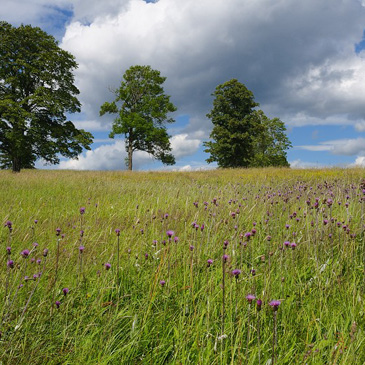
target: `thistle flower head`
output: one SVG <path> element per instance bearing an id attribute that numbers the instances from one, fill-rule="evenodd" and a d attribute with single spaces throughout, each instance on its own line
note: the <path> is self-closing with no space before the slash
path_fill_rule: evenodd
<path id="1" fill-rule="evenodd" d="M 262 306 L 262 300 L 260 299 L 258 299 L 256 303 L 257 307 L 257 310 L 260 311 Z"/>
<path id="2" fill-rule="evenodd" d="M 80 213 L 82 216 L 85 212 L 85 207 L 81 207 L 80 209 Z"/>
<path id="3" fill-rule="evenodd" d="M 11 247 L 7 247 L 6 250 L 7 254 L 10 255 L 11 253 Z"/>
<path id="4" fill-rule="evenodd" d="M 195 247 L 192 245 L 189 246 L 190 251 L 193 251 Z"/>
<path id="5" fill-rule="evenodd" d="M 59 308 L 61 303 L 61 302 L 57 300 L 56 302 L 55 300 L 55 304 L 57 308 Z"/>
<path id="6" fill-rule="evenodd" d="M 232 272 L 232 274 L 237 280 L 240 274 L 241 274 L 241 270 L 237 269 L 234 269 Z"/>
<path id="7" fill-rule="evenodd" d="M 170 238 L 174 235 L 174 231 L 170 230 L 169 229 L 166 233 L 166 235 Z"/>
<path id="8" fill-rule="evenodd" d="M 82 244 L 80 247 L 79 245 L 79 252 L 82 254 L 85 248 Z"/>
<path id="9" fill-rule="evenodd" d="M 7 260 L 7 267 L 12 269 L 13 267 L 14 269 L 14 261 L 13 260 L 9 260 L 8 262 Z"/>
<path id="10" fill-rule="evenodd" d="M 109 263 L 105 263 L 105 265 L 104 265 L 106 270 L 109 270 L 111 268 L 111 264 Z"/>
<path id="11" fill-rule="evenodd" d="M 277 311 L 279 306 L 281 303 L 281 301 L 277 300 L 273 300 L 268 304 L 274 309 L 272 310 Z"/>
<path id="12" fill-rule="evenodd" d="M 63 290 L 62 291 L 65 296 L 69 293 L 69 289 L 67 288 L 63 288 Z"/>
<path id="13" fill-rule="evenodd" d="M 248 294 L 246 297 L 246 298 L 248 301 L 250 305 L 254 299 L 255 300 L 256 297 L 252 294 Z"/>
<path id="14" fill-rule="evenodd" d="M 207 266 L 209 267 L 213 264 L 213 260 L 212 259 L 208 259 L 207 262 Z"/>
<path id="15" fill-rule="evenodd" d="M 117 236 L 120 236 L 120 229 L 116 228 L 118 229 L 115 229 L 115 232 Z"/>
<path id="16" fill-rule="evenodd" d="M 43 256 L 46 257 L 47 256 L 49 251 L 48 250 L 47 248 L 43 250 Z"/>
<path id="17" fill-rule="evenodd" d="M 160 284 L 162 287 L 166 284 L 165 280 L 161 280 L 160 283 Z"/>
<path id="18" fill-rule="evenodd" d="M 56 236 L 59 236 L 61 232 L 61 228 L 56 228 Z"/>
<path id="19" fill-rule="evenodd" d="M 229 258 L 229 256 L 225 254 L 225 255 L 222 256 L 222 259 L 225 264 L 228 260 Z"/>
<path id="20" fill-rule="evenodd" d="M 21 255 L 23 258 L 27 258 L 29 255 L 30 251 L 28 249 L 24 249 L 26 250 L 21 251 Z"/>

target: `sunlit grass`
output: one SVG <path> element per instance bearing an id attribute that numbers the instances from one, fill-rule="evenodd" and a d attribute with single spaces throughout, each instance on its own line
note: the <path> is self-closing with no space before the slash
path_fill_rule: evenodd
<path id="1" fill-rule="evenodd" d="M 192 363 L 213 364 L 240 363 L 265 364 L 273 358 L 278 363 L 323 363 L 360 364 L 365 362 L 364 338 L 364 245 L 365 175 L 362 169 L 293 170 L 285 169 L 245 169 L 192 172 L 113 172 L 23 171 L 19 174 L 0 171 L 0 215 L 3 226 L 10 220 L 13 228 L 3 227 L 0 232 L 2 249 L 0 312 L 2 317 L 0 347 L 4 363 Z M 280 299 L 275 329 L 273 308 L 268 303 Z M 25 249 L 31 250 L 28 259 L 19 255 Z M 255 306 L 258 298 L 263 302 L 261 312 Z M 118 238 L 115 229 L 120 230 L 118 271 Z M 250 305 L 247 294 L 257 297 Z M 236 269 L 242 271 L 237 278 L 231 272 Z M 14 268 L 6 266 L 9 259 L 14 261 Z M 171 239 L 166 233 L 169 229 L 175 232 Z M 222 262 L 222 255 L 228 255 L 226 263 Z M 85 207 L 85 214 L 80 214 L 80 207 Z M 64 296 L 63 288 L 70 289 Z M 47 247 L 48 256 L 42 255 Z"/>

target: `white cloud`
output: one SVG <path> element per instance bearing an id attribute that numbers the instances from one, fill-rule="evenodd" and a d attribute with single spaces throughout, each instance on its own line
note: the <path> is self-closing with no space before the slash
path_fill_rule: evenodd
<path id="1" fill-rule="evenodd" d="M 344 155 L 348 156 L 357 155 L 365 155 L 365 138 L 359 138 L 353 139 L 343 139 L 333 140 L 321 142 L 317 145 L 311 145 L 295 146 L 296 149 L 299 149 L 318 152 L 321 151 L 329 151 L 333 154 L 338 155 Z"/>
<path id="2" fill-rule="evenodd" d="M 291 168 L 298 169 L 317 168 L 321 168 L 326 167 L 322 164 L 311 162 L 306 162 L 299 159 L 295 159 L 297 160 L 289 161 L 289 163 Z"/>
<path id="3" fill-rule="evenodd" d="M 357 157 L 353 165 L 353 166 L 358 167 L 365 167 L 365 156 L 360 156 L 358 157 Z"/>
<path id="4" fill-rule="evenodd" d="M 77 160 L 75 159 L 64 160 L 60 162 L 59 167 L 61 169 L 94 170 L 111 170 L 126 169 L 125 160 L 127 156 L 125 149 L 125 143 L 121 140 L 116 140 L 111 144 L 105 144 L 98 147 L 79 156 Z M 171 138 L 172 153 L 178 161 L 182 157 L 193 155 L 196 152 L 200 144 L 200 140 L 189 140 L 187 134 L 181 134 Z M 152 156 L 142 151 L 136 151 L 133 155 L 133 169 L 137 170 L 146 165 L 153 163 L 154 160 Z"/>

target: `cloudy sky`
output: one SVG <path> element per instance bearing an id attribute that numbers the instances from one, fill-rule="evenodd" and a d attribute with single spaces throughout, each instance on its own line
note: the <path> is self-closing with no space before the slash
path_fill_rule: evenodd
<path id="1" fill-rule="evenodd" d="M 109 91 L 119 86 L 123 73 L 132 65 L 149 65 L 167 77 L 164 89 L 178 109 L 174 116 L 176 122 L 168 129 L 177 163 L 173 168 L 186 170 L 208 167 L 202 143 L 208 139 L 213 124 L 206 117 L 212 106 L 212 93 L 217 85 L 234 78 L 245 84 L 254 94 L 256 100 L 267 116 L 280 118 L 286 125 L 293 148 L 288 151 L 288 161 L 295 167 L 365 165 L 365 0 L 157 0 L 1 0 L 0 19 L 17 26 L 22 23 L 37 26 L 54 35 L 62 47 L 74 55 L 79 65 L 75 74 L 82 104 L 82 113 L 70 116 L 76 125 L 93 133 L 95 137 L 92 151 L 85 152 L 76 160 L 63 160 L 57 168 L 94 169 L 124 169 L 125 150 L 122 136 L 113 140 L 108 138 L 113 116 L 98 117 L 100 106 L 106 101 L 112 101 L 114 95 Z M 162 165 L 143 153 L 135 153 L 134 165 L 136 169 L 161 169 Z"/>

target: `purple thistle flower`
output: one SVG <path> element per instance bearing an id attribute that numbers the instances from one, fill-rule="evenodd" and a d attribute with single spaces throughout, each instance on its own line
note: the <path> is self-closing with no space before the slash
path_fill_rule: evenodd
<path id="1" fill-rule="evenodd" d="M 162 287 L 166 284 L 165 280 L 161 280 L 160 283 L 160 284 Z"/>
<path id="2" fill-rule="evenodd" d="M 281 301 L 277 300 L 273 300 L 268 304 L 274 309 L 272 310 L 277 311 L 279 306 L 281 303 Z"/>
<path id="3" fill-rule="evenodd" d="M 252 228 L 251 232 L 253 237 L 256 233 L 258 231 L 254 228 Z"/>
<path id="4" fill-rule="evenodd" d="M 34 242 L 33 245 L 35 248 L 39 246 L 40 245 L 36 242 Z"/>
<path id="5" fill-rule="evenodd" d="M 247 301 L 248 299 L 249 304 L 251 304 L 253 300 L 255 300 L 256 297 L 254 295 L 250 294 L 246 296 Z"/>
<path id="6" fill-rule="evenodd" d="M 6 250 L 7 254 L 10 255 L 11 253 L 11 247 L 7 247 Z"/>
<path id="7" fill-rule="evenodd" d="M 257 307 L 257 310 L 260 311 L 262 306 L 262 300 L 260 299 L 258 299 L 256 303 Z"/>
<path id="8" fill-rule="evenodd" d="M 41 263 L 41 259 L 37 259 L 37 261 L 36 261 L 39 266 Z"/>
<path id="9" fill-rule="evenodd" d="M 284 244 L 285 247 L 289 247 L 290 243 L 289 241 L 285 241 Z"/>
<path id="10" fill-rule="evenodd" d="M 83 237 L 84 235 L 84 230 L 80 230 L 80 237 Z"/>
<path id="11" fill-rule="evenodd" d="M 80 213 L 82 216 L 85 212 L 85 207 L 81 207 L 80 209 Z"/>
<path id="12" fill-rule="evenodd" d="M 109 270 L 111 268 L 111 264 L 109 263 L 105 263 L 105 265 L 104 265 L 106 270 Z"/>
<path id="13" fill-rule="evenodd" d="M 56 236 L 59 236 L 61 232 L 61 228 L 56 228 Z"/>
<path id="14" fill-rule="evenodd" d="M 207 262 L 207 266 L 209 267 L 213 264 L 213 260 L 212 259 L 208 259 Z"/>
<path id="15" fill-rule="evenodd" d="M 228 239 L 227 241 L 226 239 L 223 244 L 223 249 L 227 249 L 227 247 L 229 243 Z"/>
<path id="16" fill-rule="evenodd" d="M 26 249 L 21 252 L 21 256 L 24 258 L 27 258 L 29 255 L 30 251 L 27 249 Z"/>
<path id="17" fill-rule="evenodd" d="M 85 248 L 85 247 L 81 245 L 80 247 L 79 245 L 79 252 L 82 254 Z"/>
<path id="18" fill-rule="evenodd" d="M 120 236 L 120 229 L 115 229 L 115 232 L 117 236 Z"/>
<path id="19" fill-rule="evenodd" d="M 34 219 L 34 223 L 37 224 L 38 222 L 37 218 L 35 221 Z"/>
<path id="20" fill-rule="evenodd" d="M 252 235 L 252 232 L 246 232 L 244 235 L 244 236 L 248 241 L 251 237 Z"/>
<path id="21" fill-rule="evenodd" d="M 240 274 L 241 274 L 241 270 L 237 269 L 235 269 L 232 271 L 232 275 L 235 276 L 235 277 L 237 280 Z"/>
<path id="22" fill-rule="evenodd" d="M 174 231 L 170 230 L 169 229 L 166 233 L 166 235 L 170 238 L 174 235 Z"/>
<path id="23" fill-rule="evenodd" d="M 298 245 L 294 242 L 291 243 L 291 248 L 294 250 L 297 246 Z"/>
<path id="24" fill-rule="evenodd" d="M 7 263 L 7 267 L 12 268 L 10 269 L 14 268 L 14 261 L 13 260 L 9 260 Z"/>
<path id="25" fill-rule="evenodd" d="M 200 228 L 201 229 L 201 233 L 202 231 L 203 233 L 205 226 L 203 223 Z"/>
<path id="26" fill-rule="evenodd" d="M 174 242 L 176 243 L 180 240 L 179 239 L 176 235 L 174 238 Z"/>
<path id="27" fill-rule="evenodd" d="M 195 247 L 192 245 L 189 246 L 190 251 L 193 251 Z"/>
<path id="28" fill-rule="evenodd" d="M 145 253 L 145 259 L 147 260 L 149 256 L 148 253 Z"/>
<path id="29" fill-rule="evenodd" d="M 59 308 L 61 303 L 61 302 L 57 300 L 55 303 L 56 307 Z"/>
<path id="30" fill-rule="evenodd" d="M 229 258 L 229 256 L 225 254 L 225 255 L 222 256 L 222 259 L 225 264 L 228 260 Z"/>
<path id="31" fill-rule="evenodd" d="M 35 280 L 39 277 L 38 274 L 34 274 L 33 276 L 33 280 Z"/>
<path id="32" fill-rule="evenodd" d="M 63 288 L 63 290 L 62 290 L 65 297 L 69 292 L 69 289 L 67 288 Z"/>
<path id="33" fill-rule="evenodd" d="M 7 220 L 4 226 L 5 227 L 6 227 L 10 230 L 8 231 L 12 231 L 12 223 L 9 219 L 8 222 Z"/>
<path id="34" fill-rule="evenodd" d="M 48 250 L 47 248 L 43 250 L 43 256 L 46 257 L 47 256 L 49 251 Z"/>

